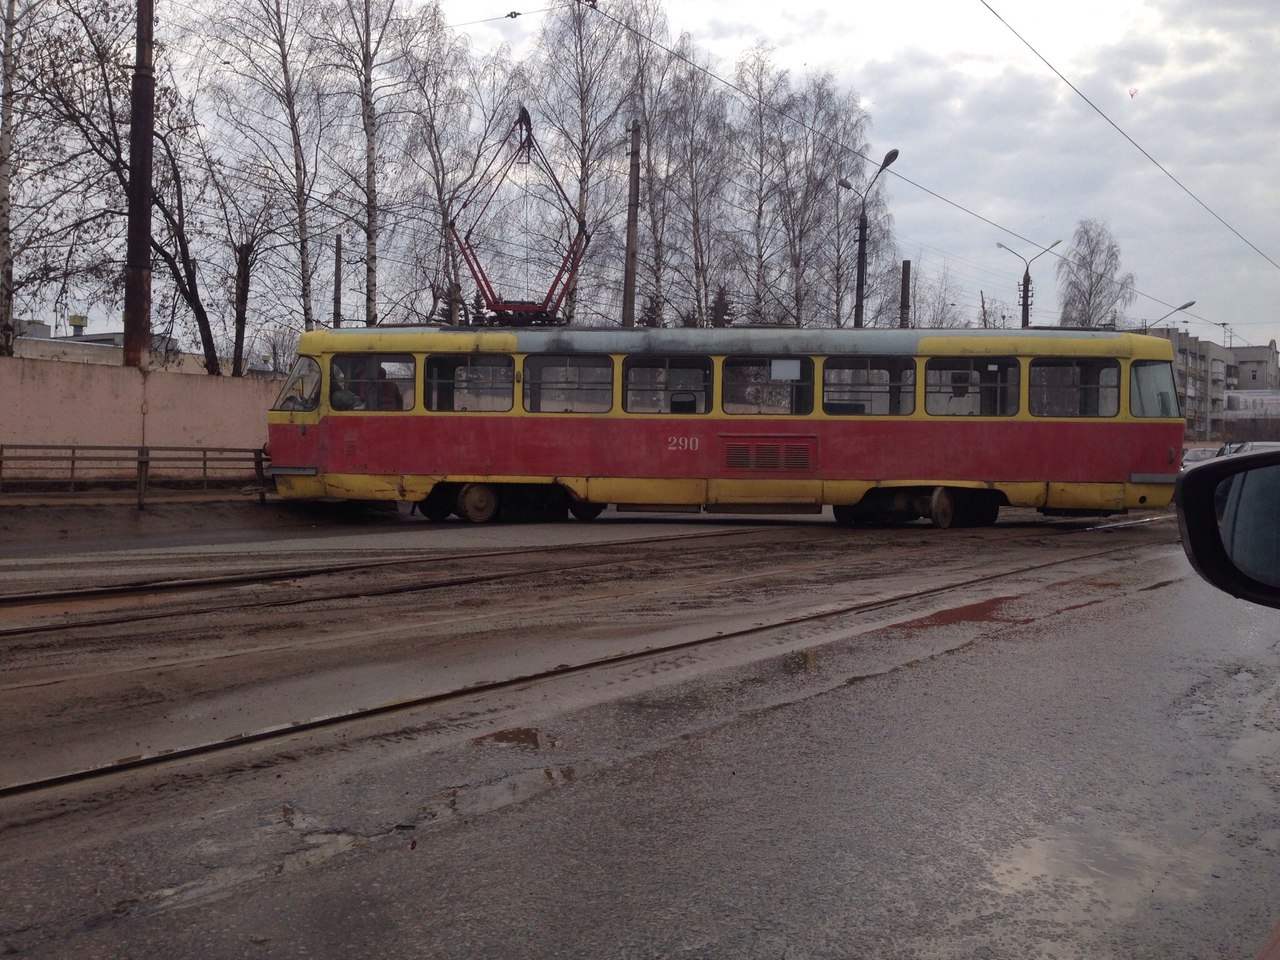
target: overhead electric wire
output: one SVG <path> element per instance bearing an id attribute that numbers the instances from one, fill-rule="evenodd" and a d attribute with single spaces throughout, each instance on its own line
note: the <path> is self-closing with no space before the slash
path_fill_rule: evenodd
<path id="1" fill-rule="evenodd" d="M 450 29 L 454 29 L 505 20 L 513 20 L 525 15 L 530 15 L 547 12 L 565 7 L 570 4 L 560 4 L 535 10 L 522 12 L 514 10 L 504 15 L 480 19 L 459 24 L 449 24 Z"/>
<path id="2" fill-rule="evenodd" d="M 1150 162 L 1217 221 L 1274 267 L 1280 270 L 1280 264 L 1265 253 L 1229 223 L 1175 176 L 1113 120 L 1061 72 L 984 0 L 978 1 L 1065 84 Z"/>
<path id="3" fill-rule="evenodd" d="M 590 9 L 641 39 L 718 83 L 737 93 L 748 101 L 757 103 L 781 117 L 798 125 L 814 135 L 852 154 L 865 162 L 875 162 L 871 157 L 791 115 L 783 108 L 763 100 L 707 67 L 693 60 L 667 45 L 606 11 L 594 3 L 589 3 Z M 1043 245 L 947 197 L 940 194 L 892 169 L 885 168 L 882 174 L 892 177 L 957 210 L 994 228 L 1004 234 L 1039 248 Z M 1134 292 L 1157 303 L 1170 306 L 1158 298 L 1140 291 Z M 1056 253 L 1052 254 L 1062 260 L 1062 255 Z"/>

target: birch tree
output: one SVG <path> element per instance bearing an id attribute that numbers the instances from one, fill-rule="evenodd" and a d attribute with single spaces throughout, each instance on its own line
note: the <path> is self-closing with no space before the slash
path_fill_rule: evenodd
<path id="1" fill-rule="evenodd" d="M 725 146 L 730 134 L 728 96 L 696 59 L 698 55 L 688 37 L 683 36 L 677 49 L 681 56 L 674 80 L 673 113 L 667 128 L 672 139 L 671 154 L 673 166 L 672 215 L 672 265 L 684 288 L 676 301 L 678 313 L 688 326 L 710 326 L 716 292 L 727 287 L 730 251 L 729 224 L 730 220 L 731 156 Z"/>
<path id="2" fill-rule="evenodd" d="M 662 326 L 672 252 L 669 234 L 676 161 L 673 131 L 679 109 L 676 99 L 677 62 L 667 51 L 667 23 L 660 5 L 654 0 L 640 0 L 627 12 L 629 57 L 635 65 L 635 83 L 632 90 L 631 121 L 640 125 L 640 205 L 636 297 L 644 306 L 641 311 L 646 326 Z"/>
<path id="3" fill-rule="evenodd" d="M 431 317 L 442 311 L 451 324 L 464 321 L 467 304 L 463 295 L 464 265 L 457 249 L 448 241 L 449 227 L 487 159 L 499 150 L 518 111 L 514 72 L 509 65 L 509 52 L 505 47 L 484 58 L 474 58 L 465 41 L 449 32 L 437 4 L 419 10 L 418 42 L 406 54 L 405 66 L 409 92 L 409 130 L 405 143 L 406 168 L 413 171 L 418 208 L 425 212 L 425 223 L 408 225 L 410 265 L 429 278 L 430 306 L 410 311 L 421 319 Z"/>
<path id="4" fill-rule="evenodd" d="M 735 84 L 748 98 L 740 107 L 734 137 L 738 191 L 740 266 L 745 282 L 745 310 L 753 322 L 771 322 L 785 316 L 785 308 L 778 302 L 776 281 L 781 268 L 779 260 L 785 254 L 778 213 L 782 130 L 780 120 L 791 107 L 792 98 L 789 74 L 774 67 L 770 50 L 759 44 L 738 63 Z"/>
<path id="5" fill-rule="evenodd" d="M 531 78 L 537 111 L 552 132 L 556 152 L 566 156 L 566 188 L 592 238 L 579 276 L 566 293 L 563 314 L 572 323 L 579 304 L 579 288 L 588 270 L 613 267 L 615 272 L 621 260 L 621 245 L 617 238 L 615 216 L 625 208 L 627 142 L 623 110 L 632 97 L 634 65 L 629 59 L 623 23 L 579 2 L 549 13 L 539 38 L 539 51 Z M 595 288 L 597 303 L 604 289 L 598 282 Z"/>
<path id="6" fill-rule="evenodd" d="M 324 86 L 313 35 L 319 29 L 314 20 L 314 6 L 301 0 L 226 0 L 214 17 L 204 23 L 210 48 L 222 66 L 217 80 L 206 88 L 211 107 L 225 124 L 244 161 L 239 165 L 247 181 L 281 193 L 283 202 L 271 202 L 281 212 L 287 211 L 288 234 L 292 239 L 294 280 L 289 287 L 294 295 L 279 298 L 300 313 L 302 328 L 311 329 L 316 323 L 314 297 L 316 194 L 322 146 L 333 120 L 322 100 Z"/>
<path id="7" fill-rule="evenodd" d="M 1135 299 L 1135 278 L 1131 272 L 1120 273 L 1120 246 L 1104 222 L 1094 219 L 1085 219 L 1078 222 L 1071 251 L 1058 262 L 1057 273 L 1062 306 L 1060 325 L 1066 327 L 1118 326 L 1123 321 L 1124 311 Z"/>
<path id="8" fill-rule="evenodd" d="M 394 151 L 381 152 L 395 129 L 385 122 L 384 113 L 395 114 L 394 100 L 404 90 L 402 52 L 409 40 L 395 0 L 336 0 L 326 6 L 321 35 L 327 64 L 338 86 L 332 97 L 351 106 L 357 129 L 349 150 L 336 147 L 331 152 L 339 180 L 335 195 L 356 211 L 353 221 L 364 237 L 364 323 L 371 327 L 379 323 L 378 279 L 379 239 L 386 213 L 380 193 L 382 175 L 380 160 Z"/>

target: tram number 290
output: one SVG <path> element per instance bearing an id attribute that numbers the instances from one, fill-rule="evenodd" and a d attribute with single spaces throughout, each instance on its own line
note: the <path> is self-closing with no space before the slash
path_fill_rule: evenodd
<path id="1" fill-rule="evenodd" d="M 677 452 L 689 452 L 698 451 L 700 444 L 700 438 L 695 436 L 681 436 L 671 435 L 667 437 L 667 450 Z"/>

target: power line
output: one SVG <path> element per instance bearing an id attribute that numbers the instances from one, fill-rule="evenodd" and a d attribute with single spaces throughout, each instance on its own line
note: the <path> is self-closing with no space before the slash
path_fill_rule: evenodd
<path id="1" fill-rule="evenodd" d="M 1178 187 L 1222 225 L 1274 267 L 1280 270 L 1280 264 L 1266 254 L 1209 206 L 1204 201 L 1185 185 L 1128 134 L 1066 77 L 984 0 L 978 1 L 1064 83 L 1126 140 Z"/>

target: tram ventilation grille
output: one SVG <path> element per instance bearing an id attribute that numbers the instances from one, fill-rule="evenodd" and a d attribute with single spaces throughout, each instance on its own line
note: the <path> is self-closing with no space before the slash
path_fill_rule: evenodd
<path id="1" fill-rule="evenodd" d="M 729 469 L 744 470 L 807 470 L 813 467 L 812 449 L 806 444 L 746 443 L 729 443 L 725 449 L 725 464 Z"/>

